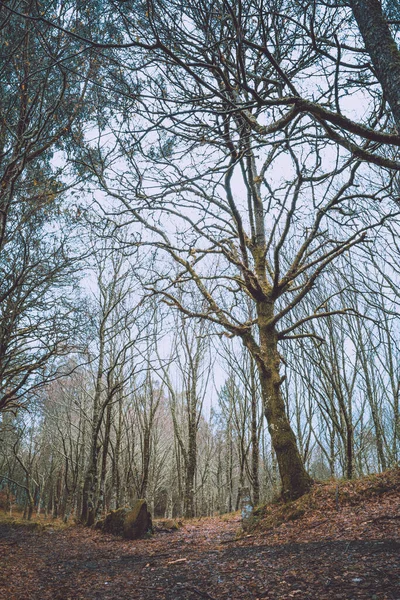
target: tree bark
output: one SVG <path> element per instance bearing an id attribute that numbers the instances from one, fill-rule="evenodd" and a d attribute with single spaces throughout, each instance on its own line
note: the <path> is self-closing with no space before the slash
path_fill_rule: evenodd
<path id="1" fill-rule="evenodd" d="M 273 447 L 275 452 L 282 484 L 281 495 L 286 500 L 293 500 L 308 492 L 312 484 L 312 480 L 305 469 L 297 447 L 295 435 L 290 425 L 281 391 L 282 379 L 280 375 L 280 367 L 281 359 L 278 349 L 278 340 L 275 327 L 268 324 L 272 318 L 274 309 L 273 303 L 260 302 L 257 307 L 260 338 L 260 354 L 257 358 L 257 364 L 259 372 L 264 404 L 264 410 Z"/>
<path id="2" fill-rule="evenodd" d="M 197 420 L 196 405 L 195 403 L 194 409 L 189 416 L 188 435 L 188 446 L 185 463 L 185 488 L 184 511 L 185 518 L 190 518 L 194 517 L 194 485 L 197 462 L 197 427 L 196 422 Z"/>
<path id="3" fill-rule="evenodd" d="M 391 109 L 397 128 L 400 129 L 400 52 L 391 34 L 390 29 L 385 19 L 379 0 L 350 0 L 350 5 L 356 20 L 366 48 L 374 68 L 375 74 L 381 85 L 384 94 Z"/>
<path id="4" fill-rule="evenodd" d="M 106 419 L 103 444 L 102 455 L 101 471 L 100 480 L 98 502 L 97 500 L 96 518 L 100 518 L 101 514 L 105 507 L 106 503 L 106 486 L 107 464 L 108 451 L 110 442 L 111 422 L 112 404 L 108 403 L 106 411 Z"/>
<path id="5" fill-rule="evenodd" d="M 251 478 L 253 501 L 253 505 L 255 506 L 259 503 L 260 499 L 259 467 L 259 435 L 257 403 L 257 396 L 255 372 L 254 362 L 251 359 L 250 366 L 251 396 L 251 444 L 252 448 L 251 463 Z"/>

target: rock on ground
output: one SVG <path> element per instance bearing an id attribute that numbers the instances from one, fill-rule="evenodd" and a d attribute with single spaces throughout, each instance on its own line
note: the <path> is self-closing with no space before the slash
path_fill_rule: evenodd
<path id="1" fill-rule="evenodd" d="M 133 509 L 123 508 L 112 511 L 102 520 L 97 523 L 95 528 L 107 533 L 124 537 L 126 539 L 138 539 L 144 537 L 148 532 L 152 532 L 152 521 L 151 516 L 147 508 L 147 504 L 145 500 L 138 500 Z"/>

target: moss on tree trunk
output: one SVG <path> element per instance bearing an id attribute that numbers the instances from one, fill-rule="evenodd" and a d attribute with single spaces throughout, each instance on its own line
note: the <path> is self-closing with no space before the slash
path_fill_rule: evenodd
<path id="1" fill-rule="evenodd" d="M 282 484 L 282 495 L 284 499 L 291 500 L 299 497 L 309 491 L 313 481 L 306 471 L 298 449 L 295 436 L 290 424 L 281 390 L 282 378 L 280 372 L 281 359 L 278 349 L 278 340 L 275 327 L 270 325 L 274 310 L 273 303 L 262 302 L 258 306 L 258 320 L 260 336 L 260 354 L 256 360 L 259 372 L 264 404 L 264 409 L 273 448 L 275 452 Z"/>

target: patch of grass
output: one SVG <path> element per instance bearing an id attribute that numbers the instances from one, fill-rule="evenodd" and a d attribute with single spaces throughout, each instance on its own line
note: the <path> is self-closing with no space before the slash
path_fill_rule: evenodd
<path id="1" fill-rule="evenodd" d="M 239 517 L 240 515 L 240 511 L 234 511 L 236 512 L 226 513 L 222 514 L 220 517 L 221 520 L 225 522 L 229 522 Z"/>
<path id="2" fill-rule="evenodd" d="M 182 526 L 183 525 L 182 521 L 180 521 L 173 519 L 158 519 L 153 521 L 153 524 L 155 531 L 175 531 L 179 530 Z"/>
<path id="3" fill-rule="evenodd" d="M 23 528 L 29 531 L 33 531 L 42 532 L 52 530 L 52 531 L 65 529 L 69 527 L 74 526 L 74 522 L 72 520 L 67 523 L 60 519 L 46 518 L 44 516 L 34 517 L 29 521 L 23 518 L 23 514 L 17 512 L 11 515 L 4 513 L 0 513 L 0 525 L 3 524 L 16 528 Z"/>

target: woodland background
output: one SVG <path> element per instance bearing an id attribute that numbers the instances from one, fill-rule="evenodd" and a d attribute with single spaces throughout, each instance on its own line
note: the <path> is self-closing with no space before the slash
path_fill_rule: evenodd
<path id="1" fill-rule="evenodd" d="M 248 486 L 255 505 L 281 492 L 286 499 L 301 496 L 315 479 L 352 478 L 398 465 L 400 448 L 399 193 L 400 54 L 398 47 L 400 8 L 396 1 L 210 0 L 199 1 L 9 0 L 0 6 L 0 502 L 5 511 L 22 506 L 28 519 L 36 512 L 93 523 L 101 514 L 145 496 L 155 516 L 212 515 L 238 509 L 241 489 Z"/>

